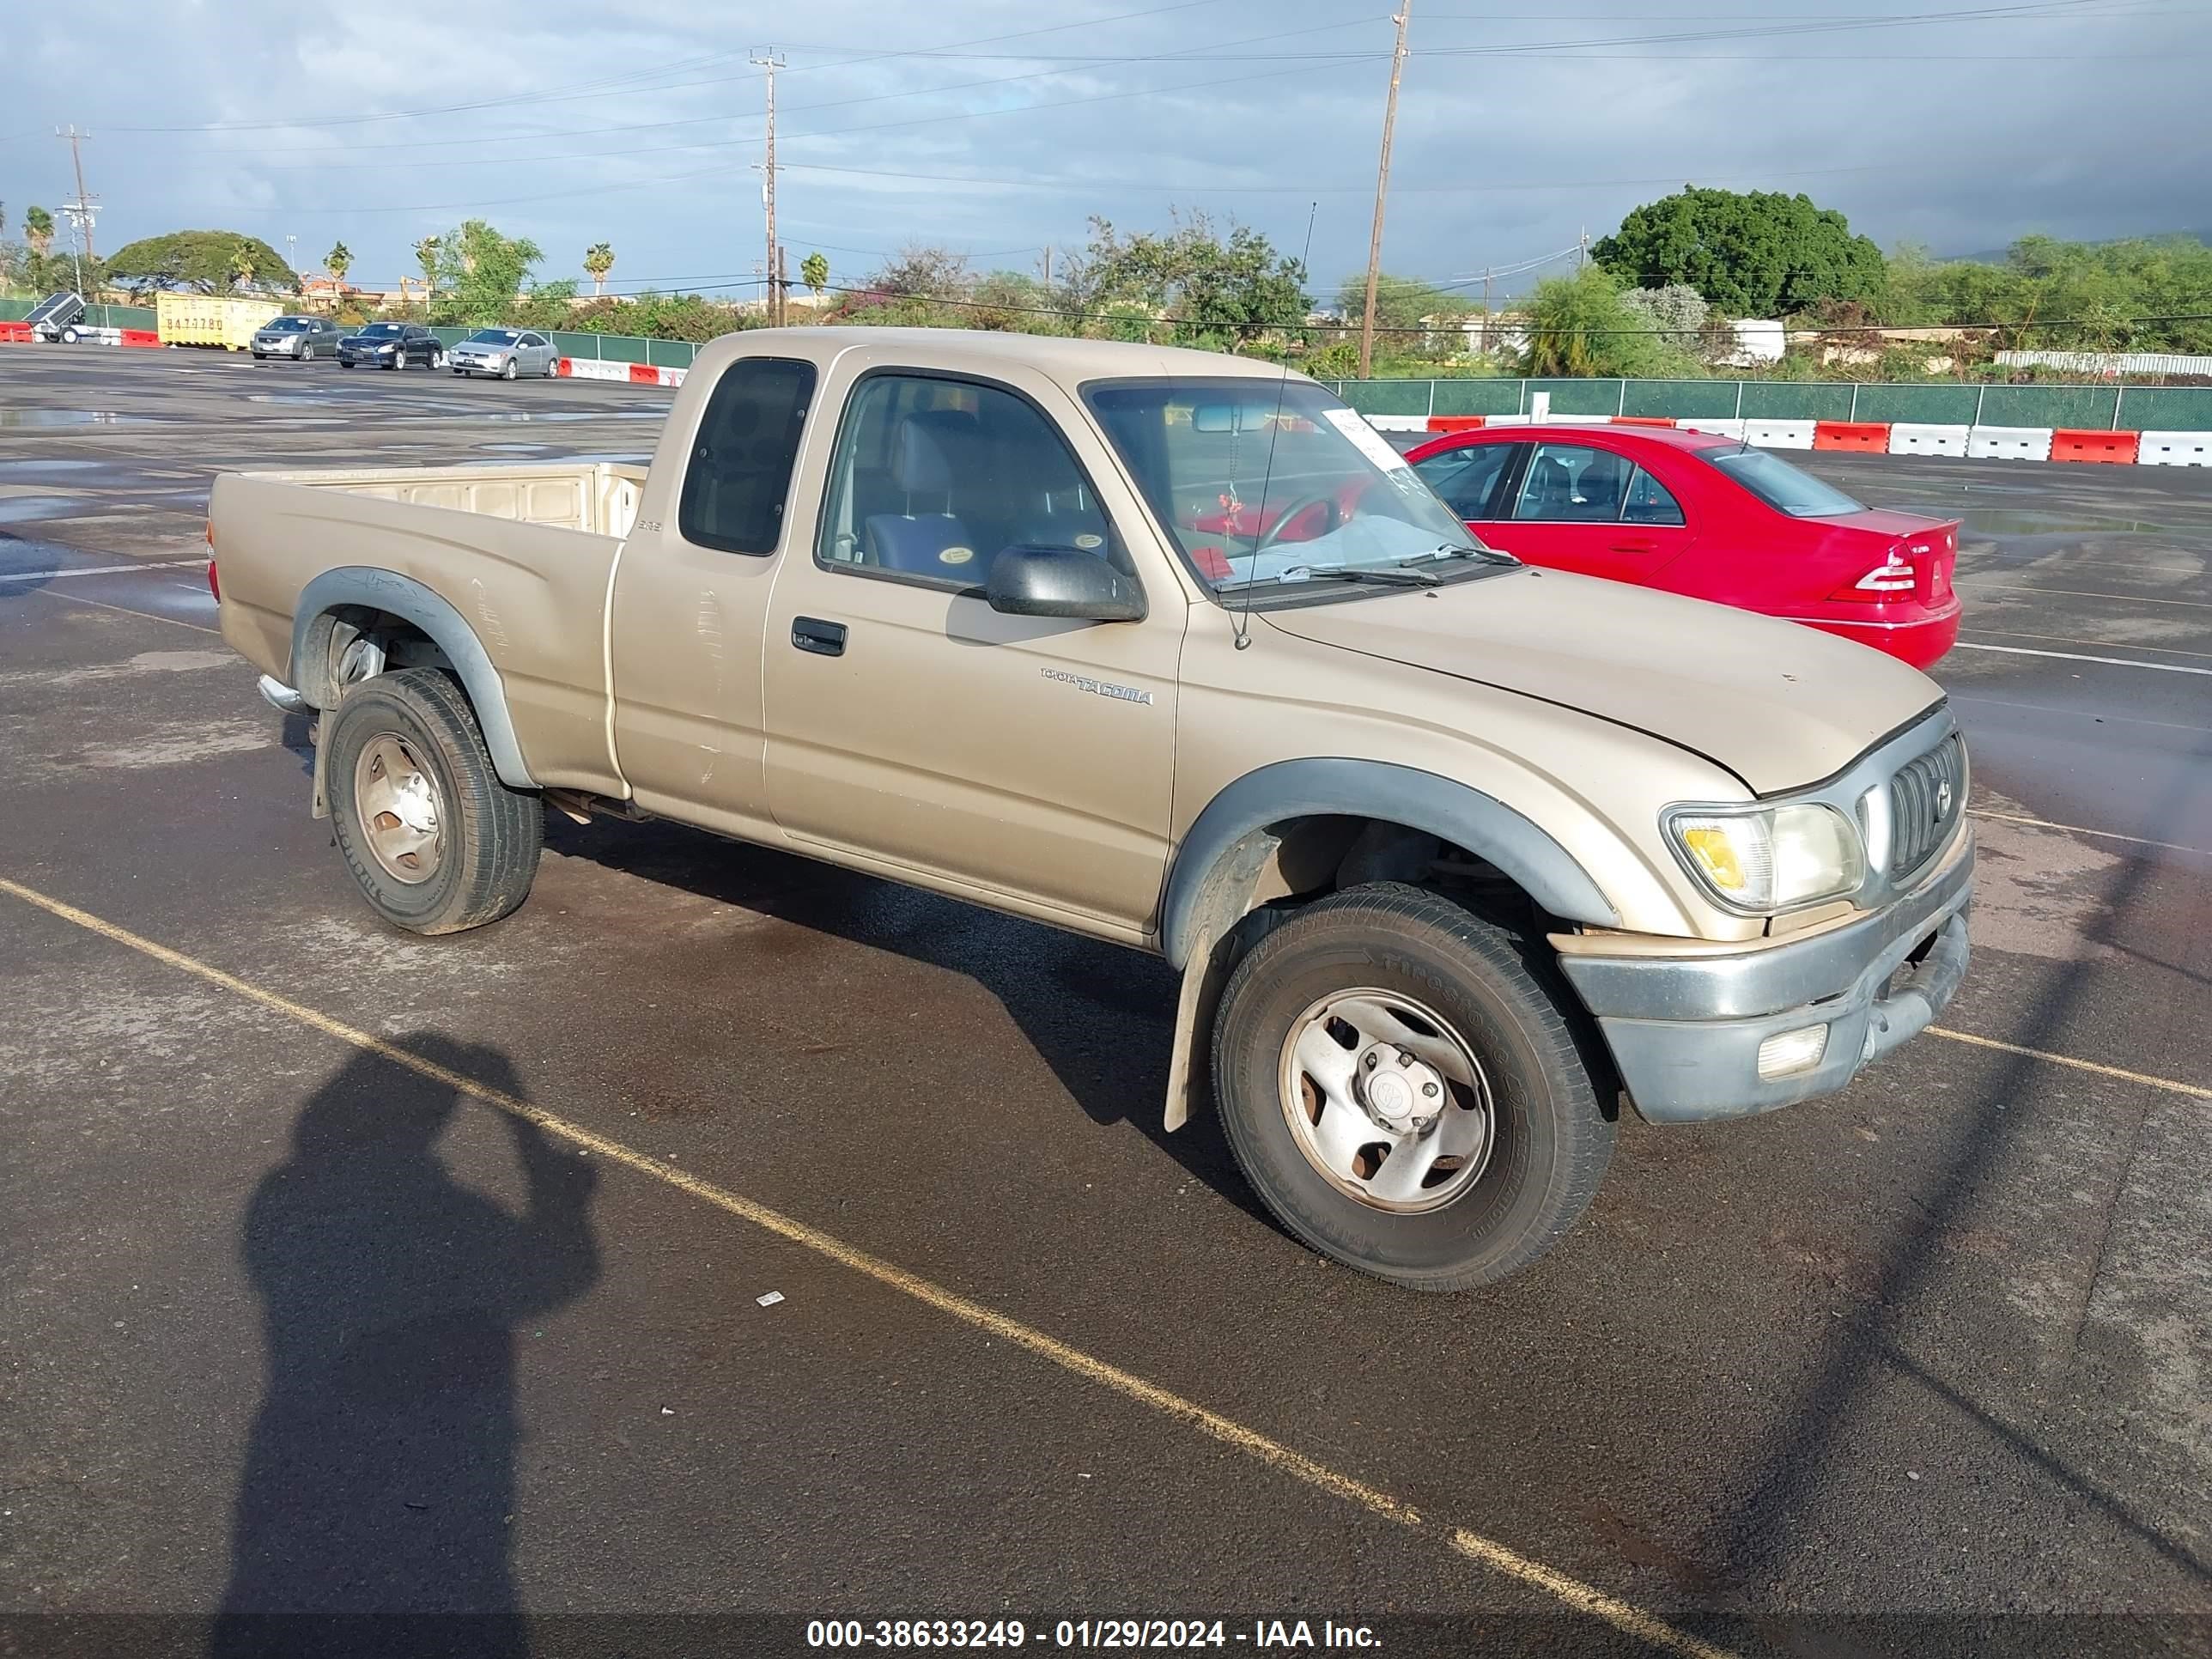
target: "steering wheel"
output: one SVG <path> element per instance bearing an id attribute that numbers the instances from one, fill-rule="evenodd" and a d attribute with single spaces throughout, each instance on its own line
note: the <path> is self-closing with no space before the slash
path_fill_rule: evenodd
<path id="1" fill-rule="evenodd" d="M 1256 538 L 1254 546 L 1255 556 L 1273 548 L 1285 530 L 1315 507 L 1328 508 L 1328 522 L 1318 535 L 1326 535 L 1339 528 L 1344 521 L 1344 511 L 1334 492 L 1310 495 L 1298 500 Z"/>

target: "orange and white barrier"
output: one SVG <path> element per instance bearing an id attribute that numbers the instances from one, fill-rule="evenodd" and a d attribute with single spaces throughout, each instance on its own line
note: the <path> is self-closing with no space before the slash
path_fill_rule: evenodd
<path id="1" fill-rule="evenodd" d="M 1489 428 L 1543 425 L 1668 426 L 1771 447 L 1882 454 L 2100 464 L 2212 466 L 2212 432 L 2067 429 L 1943 423 L 1787 421 L 1692 417 L 1555 416 L 1543 422 L 1519 414 L 1500 416 L 1370 416 L 1370 423 L 1385 431 L 1421 430 L 1437 434 Z"/>

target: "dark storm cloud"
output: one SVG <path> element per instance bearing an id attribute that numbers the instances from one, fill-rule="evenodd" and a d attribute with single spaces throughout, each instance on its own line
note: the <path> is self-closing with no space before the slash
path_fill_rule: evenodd
<path id="1" fill-rule="evenodd" d="M 1391 28 L 1382 0 L 1091 0 L 1055 9 L 1013 0 L 947 0 L 927 9 L 836 0 L 779 8 L 492 0 L 437 8 L 367 10 L 313 0 L 215 0 L 153 9 L 95 0 L 18 13 L 0 63 L 0 201 L 54 203 L 70 190 L 67 149 L 46 129 L 72 120 L 96 134 L 85 154 L 105 246 L 184 225 L 240 228 L 315 263 L 335 239 L 353 248 L 356 280 L 396 279 L 416 239 L 477 213 L 545 246 L 548 276 L 574 275 L 589 242 L 616 245 L 616 285 L 743 279 L 760 258 L 760 81 L 747 49 L 771 42 L 784 49 L 781 210 L 793 261 L 817 246 L 848 278 L 906 241 L 945 242 L 989 265 L 1034 268 L 1043 246 L 1080 245 L 1089 214 L 1158 226 L 1177 207 L 1243 216 L 1295 248 L 1317 202 L 1313 266 L 1322 291 L 1362 261 Z M 2000 7 L 1982 0 L 1692 0 L 1668 13 L 1619 0 L 1415 0 L 1386 252 L 1390 268 L 1443 278 L 1537 257 L 1610 230 L 1628 207 L 1686 181 L 1807 191 L 1885 243 L 1911 238 L 1945 252 L 1993 248 L 2030 229 L 2080 237 L 2211 227 L 2202 97 L 2212 16 L 2202 0 L 2074 0 Z"/>

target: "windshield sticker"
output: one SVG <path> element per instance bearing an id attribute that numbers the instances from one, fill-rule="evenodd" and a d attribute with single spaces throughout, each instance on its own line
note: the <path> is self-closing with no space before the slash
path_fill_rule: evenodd
<path id="1" fill-rule="evenodd" d="M 1321 411 L 1326 420 L 1354 445 L 1366 459 L 1386 471 L 1409 471 L 1409 464 L 1357 411 L 1346 408 L 1330 408 Z"/>

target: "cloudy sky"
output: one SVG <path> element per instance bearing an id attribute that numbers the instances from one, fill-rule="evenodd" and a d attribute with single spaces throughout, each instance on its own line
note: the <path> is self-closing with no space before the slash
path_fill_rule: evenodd
<path id="1" fill-rule="evenodd" d="M 752 53 L 781 52 L 780 213 L 791 267 L 818 248 L 839 282 L 856 281 L 907 242 L 949 245 L 985 268 L 1037 269 L 1045 248 L 1079 246 L 1092 213 L 1128 227 L 1164 227 L 1176 208 L 1243 217 L 1296 251 L 1315 209 L 1311 262 L 1318 295 L 1363 265 L 1393 30 L 1385 0 L 938 0 L 929 7 L 841 0 L 778 6 L 674 0 L 456 0 L 434 6 L 365 7 L 320 0 L 74 0 L 13 9 L 0 52 L 0 196 L 12 231 L 27 202 L 54 206 L 71 191 L 68 148 L 51 129 L 77 125 L 102 248 L 176 228 L 253 232 L 310 270 L 339 238 L 354 252 L 353 281 L 381 287 L 413 270 L 412 242 L 475 215 L 543 245 L 545 277 L 575 276 L 590 242 L 613 244 L 612 289 L 743 287 L 759 270 L 763 82 Z M 2084 238 L 2212 228 L 2211 0 L 1414 0 L 1384 253 L 1388 270 L 1445 281 L 1545 258 L 1614 228 L 1625 210 L 1687 181 L 1807 192 L 1887 246 L 1907 238 L 1949 253 L 1992 249 L 2030 230 Z"/>

